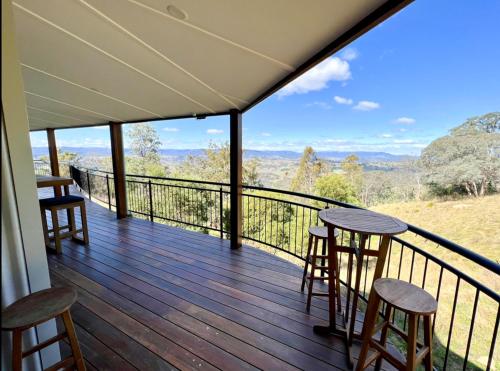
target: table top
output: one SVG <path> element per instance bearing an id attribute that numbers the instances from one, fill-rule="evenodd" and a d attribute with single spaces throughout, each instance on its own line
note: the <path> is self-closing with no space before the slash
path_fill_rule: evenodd
<path id="1" fill-rule="evenodd" d="M 404 232 L 408 229 L 407 225 L 398 219 L 393 217 L 367 210 L 359 209 L 337 208 L 320 210 L 319 216 L 322 221 L 344 230 L 366 234 L 375 235 L 384 235 L 389 236 L 399 234 Z"/>
<path id="2" fill-rule="evenodd" d="M 49 187 L 57 186 L 72 185 L 74 180 L 70 177 L 50 176 L 38 175 L 36 176 L 37 186 L 38 188 Z"/>

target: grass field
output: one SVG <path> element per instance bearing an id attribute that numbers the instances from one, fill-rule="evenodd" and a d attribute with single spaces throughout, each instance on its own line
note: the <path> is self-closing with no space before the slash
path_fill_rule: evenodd
<path id="1" fill-rule="evenodd" d="M 404 221 L 422 228 L 446 238 L 480 254 L 496 262 L 500 262 L 500 194 L 477 199 L 465 199 L 454 201 L 428 201 L 380 205 L 371 209 L 379 212 L 397 217 Z M 475 291 L 472 287 L 462 281 L 460 287 L 450 343 L 451 354 L 449 354 L 448 369 L 461 369 L 470 327 Z M 485 369 L 494 324 L 499 304 L 482 294 L 479 300 L 478 311 L 474 324 L 474 335 L 470 351 L 468 368 Z M 496 292 L 500 292 L 500 281 L 498 276 L 476 265 L 445 249 L 406 232 L 403 236 L 404 240 L 411 242 L 429 252 L 492 289 Z M 455 275 L 444 274 L 435 332 L 436 342 L 438 341 L 437 358 L 444 357 L 443 349 L 448 339 L 448 332 L 452 311 L 453 296 L 457 282 Z M 427 270 L 427 275 L 434 278 L 426 280 L 425 289 L 435 296 L 437 289 L 436 281 L 437 267 Z M 421 277 L 423 261 L 416 259 L 413 277 Z M 492 369 L 500 369 L 498 340 L 496 348 Z M 410 265 L 410 257 L 408 253 L 403 259 L 403 267 Z M 414 278 L 413 283 L 420 282 Z M 403 276 L 409 272 L 401 272 Z"/>

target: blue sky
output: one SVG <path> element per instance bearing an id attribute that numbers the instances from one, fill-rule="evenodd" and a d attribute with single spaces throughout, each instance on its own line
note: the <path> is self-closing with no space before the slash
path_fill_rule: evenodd
<path id="1" fill-rule="evenodd" d="M 244 115 L 244 147 L 248 149 L 301 151 L 308 144 L 317 150 L 366 151 L 383 151 L 398 154 L 419 154 L 423 147 L 472 116 L 500 110 L 500 31 L 498 25 L 500 1 L 493 0 L 471 1 L 445 1 L 417 0 L 405 9 L 359 39 Z M 228 117 L 215 117 L 202 120 L 179 120 L 154 123 L 164 148 L 205 148 L 210 141 L 221 142 L 229 140 Z M 109 146 L 109 131 L 103 128 L 56 130 L 58 146 Z M 46 145 L 45 132 L 31 133 L 33 147 Z"/>

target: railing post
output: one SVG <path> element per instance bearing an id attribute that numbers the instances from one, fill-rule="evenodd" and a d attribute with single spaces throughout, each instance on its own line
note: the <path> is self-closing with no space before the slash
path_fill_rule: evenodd
<path id="1" fill-rule="evenodd" d="M 88 195 L 90 201 L 91 199 L 91 187 L 89 171 L 88 169 L 86 173 L 88 188 Z"/>
<path id="2" fill-rule="evenodd" d="M 153 222 L 154 220 L 153 203 L 152 184 L 150 179 L 148 182 L 149 200 L 149 201 L 150 221 Z"/>
<path id="3" fill-rule="evenodd" d="M 111 210 L 111 200 L 109 180 L 109 176 L 110 175 L 106 174 L 106 183 L 107 189 L 108 205 L 108 209 Z"/>
<path id="4" fill-rule="evenodd" d="M 223 236 L 223 196 L 223 191 L 222 187 L 220 187 L 219 192 L 219 196 L 220 214 L 219 213 L 220 221 L 220 237 L 222 240 Z"/>
<path id="5" fill-rule="evenodd" d="M 230 217 L 230 226 L 231 248 L 234 249 L 241 247 L 242 243 L 242 115 L 240 111 L 233 108 L 230 112 Z"/>

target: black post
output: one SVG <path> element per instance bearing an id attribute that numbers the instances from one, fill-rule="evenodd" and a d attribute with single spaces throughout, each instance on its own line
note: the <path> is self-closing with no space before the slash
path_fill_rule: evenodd
<path id="1" fill-rule="evenodd" d="M 106 182 L 107 188 L 108 204 L 108 209 L 111 210 L 111 200 L 109 180 L 109 176 L 110 175 L 106 174 Z"/>
<path id="2" fill-rule="evenodd" d="M 222 187 L 220 187 L 219 194 L 220 216 L 219 214 L 220 220 L 220 237 L 222 240 L 223 236 L 223 191 Z"/>
<path id="3" fill-rule="evenodd" d="M 230 208 L 230 226 L 231 246 L 232 250 L 241 247 L 242 243 L 242 113 L 238 110 L 234 109 L 230 111 Z"/>
<path id="4" fill-rule="evenodd" d="M 90 177 L 88 169 L 87 172 L 87 177 L 88 191 L 88 195 L 90 201 L 91 199 L 91 188 Z"/>
<path id="5" fill-rule="evenodd" d="M 150 220 L 152 223 L 154 220 L 153 206 L 153 202 L 152 187 L 151 180 L 149 180 L 148 183 L 149 201 Z"/>

